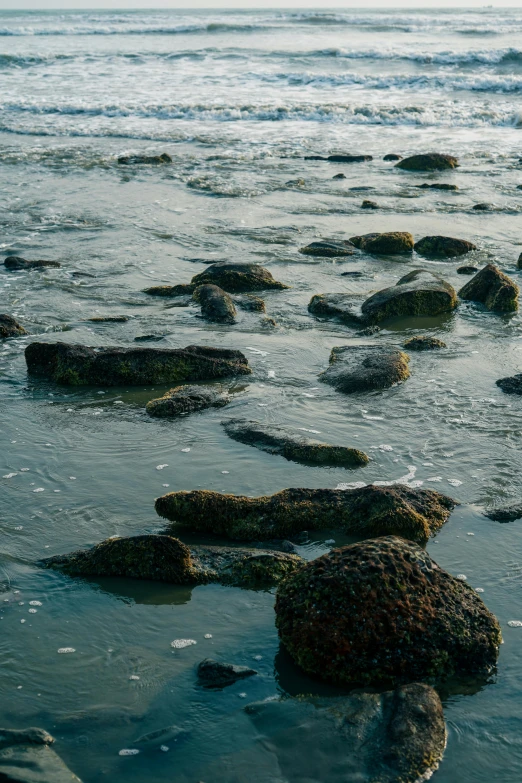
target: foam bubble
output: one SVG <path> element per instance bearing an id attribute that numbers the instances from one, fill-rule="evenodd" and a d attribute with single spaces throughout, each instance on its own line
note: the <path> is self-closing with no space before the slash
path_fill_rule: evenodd
<path id="1" fill-rule="evenodd" d="M 508 621 L 507 625 L 510 627 L 522 627 L 522 621 L 518 620 L 510 620 L 512 621 Z"/>
<path id="2" fill-rule="evenodd" d="M 182 649 L 189 646 L 197 644 L 196 640 L 188 639 L 176 639 L 171 642 L 171 646 L 175 649 Z"/>
<path id="3" fill-rule="evenodd" d="M 60 648 L 56 651 L 60 654 L 68 654 L 76 652 L 75 648 L 69 647 L 62 647 L 64 648 Z"/>
<path id="4" fill-rule="evenodd" d="M 137 749 L 124 749 L 120 750 L 118 755 L 121 756 L 131 756 L 139 754 L 141 752 Z"/>

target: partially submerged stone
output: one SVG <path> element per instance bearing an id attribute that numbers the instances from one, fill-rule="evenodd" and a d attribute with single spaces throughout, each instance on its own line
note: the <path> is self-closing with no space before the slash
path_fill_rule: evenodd
<path id="1" fill-rule="evenodd" d="M 505 506 L 487 510 L 484 512 L 486 516 L 492 520 L 505 523 L 522 519 L 522 502 L 518 502 Z M 522 395 L 522 375 L 521 380 L 520 392 Z"/>
<path id="2" fill-rule="evenodd" d="M 120 315 L 115 315 L 111 316 L 95 316 L 88 319 L 89 322 L 98 323 L 122 323 L 126 322 L 130 320 L 130 316 Z"/>
<path id="3" fill-rule="evenodd" d="M 288 428 L 264 425 L 255 421 L 243 419 L 231 419 L 222 422 L 225 432 L 234 440 L 250 445 L 272 454 L 280 455 L 289 460 L 327 466 L 340 466 L 353 467 L 367 465 L 370 459 L 365 453 L 357 449 L 341 446 L 335 446 L 305 437 Z"/>
<path id="4" fill-rule="evenodd" d="M 7 314 L 0 314 L 0 338 L 9 338 L 28 334 L 22 326 L 15 318 Z"/>
<path id="5" fill-rule="evenodd" d="M 335 550 L 309 563 L 279 586 L 276 602 L 276 622 L 281 640 L 292 657 L 307 673 L 337 684 L 353 686 L 399 684 L 419 680 L 440 681 L 455 675 L 487 676 L 495 667 L 502 638 L 498 621 L 489 611 L 473 588 L 440 568 L 420 546 L 395 535 L 360 542 Z"/>
<path id="6" fill-rule="evenodd" d="M 205 284 L 197 287 L 194 292 L 193 299 L 201 305 L 202 316 L 207 320 L 218 323 L 225 323 L 232 324 L 236 323 L 236 318 L 237 312 L 233 302 L 229 294 L 219 287 L 211 284 Z"/>
<path id="7" fill-rule="evenodd" d="M 493 207 L 493 205 L 486 203 L 482 202 L 484 203 L 479 203 L 474 205 L 472 208 L 475 211 L 490 211 Z"/>
<path id="8" fill-rule="evenodd" d="M 55 740 L 48 732 L 38 728 L 31 728 L 23 730 L 12 730 L 0 728 L 0 780 L 6 783 L 81 783 L 80 779 L 69 769 L 51 747 Z"/>
<path id="9" fill-rule="evenodd" d="M 392 153 L 388 153 L 390 154 L 386 154 L 383 158 L 383 160 L 387 162 L 394 161 L 398 161 L 402 160 L 402 156 L 398 154 Z"/>
<path id="10" fill-rule="evenodd" d="M 59 262 L 44 260 L 29 260 L 16 256 L 9 256 L 4 261 L 5 268 L 9 270 L 25 270 L 47 268 L 45 267 L 58 268 L 62 266 Z"/>
<path id="11" fill-rule="evenodd" d="M 463 255 L 473 250 L 477 250 L 477 246 L 466 240 L 443 236 L 427 236 L 415 243 L 414 250 L 420 255 L 429 258 L 451 258 Z"/>
<path id="12" fill-rule="evenodd" d="M 149 401 L 146 406 L 146 411 L 150 416 L 164 418 L 175 417 L 213 407 L 224 407 L 229 401 L 229 396 L 212 386 L 202 386 L 182 385 L 171 389 L 161 397 Z"/>
<path id="13" fill-rule="evenodd" d="M 411 171 L 429 171 L 455 169 L 459 166 L 457 158 L 446 154 L 434 153 L 428 153 L 407 157 L 395 165 L 399 168 Z"/>
<path id="14" fill-rule="evenodd" d="M 349 325 L 356 326 L 364 323 L 361 311 L 362 295 L 342 293 L 325 293 L 323 294 L 317 294 L 312 297 L 308 306 L 308 311 L 315 316 L 336 318 Z"/>
<path id="15" fill-rule="evenodd" d="M 189 346 L 183 349 L 167 349 L 138 347 L 126 348 L 113 347 L 97 348 L 74 344 L 33 342 L 25 349 L 25 356 L 29 374 L 41 377 L 66 385 L 98 385 L 107 386 L 196 381 L 222 378 L 231 375 L 245 375 L 251 372 L 246 358 L 240 351 L 202 346 Z"/>
<path id="16" fill-rule="evenodd" d="M 425 336 L 417 336 L 409 339 L 404 343 L 404 347 L 406 350 L 423 351 L 435 350 L 448 347 L 442 340 L 433 337 Z"/>
<path id="17" fill-rule="evenodd" d="M 522 269 L 522 253 L 521 253 L 518 258 L 517 263 L 517 267 L 518 269 Z"/>
<path id="18" fill-rule="evenodd" d="M 131 743 L 131 747 L 146 751 L 149 750 L 160 750 L 162 745 L 170 746 L 170 743 L 177 743 L 188 738 L 191 735 L 189 731 L 175 725 L 169 725 L 140 736 Z"/>
<path id="19" fill-rule="evenodd" d="M 468 265 L 464 266 L 462 266 L 457 269 L 457 274 L 466 275 L 473 275 L 479 271 L 479 268 L 474 266 Z"/>
<path id="20" fill-rule="evenodd" d="M 266 312 L 266 306 L 264 300 L 256 296 L 246 294 L 248 295 L 237 295 L 233 297 L 233 301 L 240 309 L 251 312 L 259 312 L 263 313 Z"/>
<path id="21" fill-rule="evenodd" d="M 488 264 L 469 281 L 458 293 L 461 299 L 479 302 L 485 305 L 489 310 L 501 312 L 513 312 L 518 310 L 518 302 L 519 288 L 509 277 L 493 264 Z"/>
<path id="22" fill-rule="evenodd" d="M 508 394 L 513 394 L 522 395 L 522 374 L 518 374 L 513 376 L 500 379 L 496 381 L 496 385 L 503 391 Z"/>
<path id="23" fill-rule="evenodd" d="M 217 262 L 192 278 L 191 284 L 196 286 L 207 283 L 217 285 L 230 293 L 238 293 L 272 289 L 281 290 L 289 287 L 274 279 L 271 273 L 266 269 L 258 264 L 248 263 Z"/>
<path id="24" fill-rule="evenodd" d="M 370 200 L 363 200 L 361 207 L 363 209 L 378 209 L 380 208 L 377 202 Z"/>
<path id="25" fill-rule="evenodd" d="M 333 241 L 317 241 L 299 249 L 299 252 L 306 255 L 332 257 L 354 255 L 354 247 L 352 243 L 348 241 L 335 242 Z"/>
<path id="26" fill-rule="evenodd" d="M 456 291 L 451 285 L 433 273 L 423 270 L 414 270 L 403 277 L 393 286 L 382 290 L 374 294 L 363 303 L 361 309 L 363 317 L 372 323 L 378 323 L 390 317 L 405 316 L 432 316 L 453 310 L 458 304 Z"/>
<path id="27" fill-rule="evenodd" d="M 301 188 L 306 186 L 306 181 L 301 178 L 297 178 L 299 179 L 290 180 L 285 183 L 286 188 L 287 187 L 296 187 Z"/>
<path id="28" fill-rule="evenodd" d="M 222 688 L 235 683 L 240 680 L 256 675 L 257 671 L 246 666 L 242 666 L 229 663 L 225 663 L 217 661 L 211 658 L 206 658 L 197 666 L 197 675 L 200 684 L 207 688 Z"/>
<path id="29" fill-rule="evenodd" d="M 384 255 L 403 254 L 412 252 L 414 245 L 414 238 L 409 232 L 388 232 L 386 233 L 373 233 L 351 237 L 350 240 L 356 247 L 368 253 L 376 255 Z"/>
<path id="30" fill-rule="evenodd" d="M 149 164 L 156 165 L 168 163 L 172 163 L 172 157 L 166 153 L 150 156 L 144 155 L 128 155 L 119 157 L 117 162 L 121 165 L 126 165 Z"/>
<path id="31" fill-rule="evenodd" d="M 187 299 L 183 304 L 189 304 L 190 300 L 187 298 L 192 296 L 196 286 L 192 284 L 179 284 L 175 285 L 166 285 L 154 286 L 144 289 L 144 293 L 154 296 L 163 297 L 186 297 Z"/>
<path id="32" fill-rule="evenodd" d="M 316 160 L 333 162 L 346 163 L 365 162 L 373 160 L 373 156 L 369 155 L 338 154 L 335 154 L 324 157 L 319 155 L 305 156 L 304 160 Z"/>
<path id="33" fill-rule="evenodd" d="M 330 367 L 318 377 L 323 381 L 344 393 L 350 393 L 385 389 L 407 379 L 410 374 L 408 366 L 409 358 L 406 354 L 399 350 L 387 347 L 375 346 L 345 346 L 332 348 L 330 359 Z"/>
<path id="34" fill-rule="evenodd" d="M 421 185 L 416 186 L 421 189 L 428 189 L 448 191 L 457 191 L 459 190 L 458 186 L 454 184 L 444 183 L 424 183 Z"/>
<path id="35" fill-rule="evenodd" d="M 339 173 L 335 175 L 331 178 L 334 180 L 346 179 L 346 175 L 343 173 Z"/>
<path id="36" fill-rule="evenodd" d="M 194 531 L 241 540 L 264 541 L 274 538 L 285 539 L 305 530 L 336 529 L 355 536 L 368 537 L 393 534 L 424 543 L 443 526 L 456 502 L 433 490 L 420 490 L 401 485 L 390 487 L 369 485 L 362 488 L 347 490 L 290 488 L 272 495 L 253 498 L 203 490 L 172 492 L 158 498 L 155 503 L 156 512 L 162 517 L 189 527 Z"/>

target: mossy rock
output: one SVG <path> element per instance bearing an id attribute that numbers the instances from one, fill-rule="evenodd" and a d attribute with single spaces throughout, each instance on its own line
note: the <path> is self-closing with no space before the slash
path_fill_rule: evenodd
<path id="1" fill-rule="evenodd" d="M 150 156 L 142 155 L 132 155 L 120 156 L 117 161 L 119 165 L 141 165 L 139 164 L 158 165 L 172 163 L 172 157 L 166 153 Z"/>
<path id="2" fill-rule="evenodd" d="M 26 270 L 48 268 L 59 268 L 62 266 L 59 262 L 44 260 L 29 260 L 16 256 L 9 256 L 4 261 L 5 268 L 9 270 Z"/>
<path id="3" fill-rule="evenodd" d="M 236 318 L 237 312 L 230 295 L 218 286 L 209 284 L 205 284 L 197 287 L 193 294 L 193 299 L 201 305 L 201 311 L 203 318 L 211 322 L 232 324 L 236 323 Z"/>
<path id="4" fill-rule="evenodd" d="M 168 418 L 180 416 L 213 407 L 224 407 L 229 401 L 230 397 L 213 387 L 183 385 L 172 388 L 161 397 L 149 401 L 146 406 L 147 413 L 151 416 L 161 418 Z"/>
<path id="5" fill-rule="evenodd" d="M 403 277 L 393 286 L 382 290 L 374 294 L 363 303 L 361 309 L 363 317 L 370 323 L 378 323 L 392 317 L 403 316 L 432 316 L 451 311 L 457 306 L 458 302 L 456 291 L 451 285 L 432 273 L 424 270 L 414 270 Z"/>
<path id="6" fill-rule="evenodd" d="M 365 323 L 361 313 L 362 296 L 357 294 L 335 293 L 314 294 L 308 306 L 308 311 L 315 316 L 331 318 L 335 318 L 351 326 L 357 326 Z"/>
<path id="7" fill-rule="evenodd" d="M 499 312 L 513 312 L 518 310 L 518 304 L 519 288 L 509 277 L 493 264 L 488 264 L 469 281 L 458 293 L 461 299 L 479 302 L 485 305 L 487 309 Z"/>
<path id="8" fill-rule="evenodd" d="M 352 243 L 348 241 L 337 242 L 331 241 L 317 241 L 299 249 L 300 254 L 323 257 L 339 257 L 353 255 L 354 253 L 354 247 Z"/>
<path id="9" fill-rule="evenodd" d="M 434 153 L 428 153 L 408 157 L 397 163 L 395 167 L 410 171 L 431 171 L 455 169 L 459 166 L 457 158 L 446 154 Z"/>
<path id="10" fill-rule="evenodd" d="M 522 374 L 518 374 L 513 376 L 500 379 L 496 381 L 496 385 L 505 393 L 510 394 L 522 395 Z"/>
<path id="11" fill-rule="evenodd" d="M 452 258 L 460 256 L 477 249 L 477 246 L 466 240 L 443 236 L 426 236 L 414 244 L 414 250 L 420 255 L 429 258 Z"/>
<path id="12" fill-rule="evenodd" d="M 320 380 L 332 386 L 339 391 L 346 393 L 380 390 L 388 388 L 407 379 L 410 374 L 408 366 L 409 357 L 401 351 L 392 348 L 377 346 L 345 346 L 333 348 L 330 357 L 330 367 L 319 376 Z"/>
<path id="13" fill-rule="evenodd" d="M 198 286 L 204 284 L 213 284 L 218 286 L 228 293 L 240 293 L 274 289 L 278 291 L 289 287 L 274 279 L 271 273 L 266 269 L 258 264 L 246 263 L 218 262 L 192 278 L 191 285 Z"/>
<path id="14" fill-rule="evenodd" d="M 411 253 L 414 246 L 414 238 L 409 232 L 388 232 L 386 233 L 373 233 L 351 237 L 350 240 L 356 247 L 368 253 L 376 255 L 390 255 Z"/>
<path id="15" fill-rule="evenodd" d="M 0 314 L 0 338 L 8 338 L 20 336 L 28 334 L 22 326 L 15 318 L 7 314 Z"/>
<path id="16" fill-rule="evenodd" d="M 441 340 L 433 337 L 425 336 L 417 336 L 409 339 L 404 343 L 404 347 L 406 350 L 421 351 L 427 351 L 436 350 L 447 347 L 445 343 Z"/>
<path id="17" fill-rule="evenodd" d="M 416 490 L 400 485 L 389 487 L 369 485 L 358 489 L 344 490 L 290 488 L 272 495 L 253 498 L 202 490 L 172 492 L 156 499 L 155 508 L 158 515 L 172 522 L 188 526 L 191 530 L 238 540 L 263 541 L 273 539 L 285 539 L 305 530 L 334 529 L 362 537 L 395 534 L 419 542 L 426 542 L 447 520 L 455 504 L 452 499 L 433 490 Z"/>
<path id="18" fill-rule="evenodd" d="M 331 682 L 350 686 L 369 685 L 377 687 L 414 681 L 442 681 L 454 675 L 488 676 L 495 667 L 502 638 L 499 624 L 474 590 L 439 567 L 420 546 L 401 538 L 390 536 L 358 543 L 335 550 L 309 563 L 280 585 L 276 601 L 276 623 L 281 640 L 293 659 L 309 674 Z"/>

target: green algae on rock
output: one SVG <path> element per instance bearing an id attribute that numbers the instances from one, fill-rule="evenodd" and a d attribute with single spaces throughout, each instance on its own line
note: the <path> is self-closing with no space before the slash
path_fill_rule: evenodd
<path id="1" fill-rule="evenodd" d="M 106 347 L 96 348 L 74 344 L 33 342 L 24 350 L 29 374 L 46 378 L 65 385 L 94 385 L 111 386 L 129 384 L 162 383 L 207 380 L 234 375 L 245 375 L 251 373 L 246 357 L 240 351 L 202 346 L 189 346 L 183 349 L 133 348 Z"/>
<path id="2" fill-rule="evenodd" d="M 368 464 L 369 458 L 365 453 L 357 449 L 347 447 L 331 445 L 299 435 L 288 428 L 264 425 L 256 421 L 241 419 L 231 419 L 222 423 L 225 431 L 232 439 L 255 447 L 272 454 L 280 455 L 291 461 L 309 463 L 317 465 L 355 467 Z"/>
<path id="3" fill-rule="evenodd" d="M 390 317 L 403 316 L 431 316 L 450 311 L 456 307 L 458 303 L 456 291 L 451 285 L 432 273 L 424 270 L 415 270 L 400 278 L 395 285 L 377 292 L 370 297 L 361 306 L 362 315 L 371 323 L 378 323 Z"/>
<path id="4" fill-rule="evenodd" d="M 408 232 L 388 232 L 384 233 L 372 233 L 350 237 L 350 241 L 359 249 L 371 254 L 378 255 L 389 255 L 411 253 L 414 246 L 414 237 Z"/>
<path id="5" fill-rule="evenodd" d="M 276 601 L 276 622 L 281 640 L 292 657 L 309 674 L 338 684 L 379 686 L 420 680 L 439 681 L 457 674 L 483 676 L 491 673 L 496 663 L 502 638 L 498 622 L 472 588 L 439 567 L 420 546 L 402 538 L 388 536 L 364 541 L 335 550 L 309 563 L 279 586 Z"/>
<path id="6" fill-rule="evenodd" d="M 433 490 L 420 490 L 401 485 L 390 487 L 370 485 L 361 488 L 347 490 L 294 488 L 286 489 L 273 495 L 253 498 L 202 490 L 171 492 L 156 499 L 155 509 L 159 516 L 189 527 L 194 531 L 241 540 L 262 541 L 277 538 L 287 538 L 304 530 L 335 529 L 357 536 L 399 535 L 417 542 L 425 542 L 444 525 L 456 503 L 452 499 Z"/>
<path id="7" fill-rule="evenodd" d="M 0 780 L 6 783 L 81 783 L 80 779 L 70 770 L 51 747 L 55 740 L 49 733 L 39 728 L 32 727 L 27 729 L 15 730 L 0 728 Z"/>
<path id="8" fill-rule="evenodd" d="M 409 339 L 404 343 L 404 348 L 411 351 L 429 351 L 448 347 L 442 340 L 433 337 L 425 336 L 417 336 Z"/>
<path id="9" fill-rule="evenodd" d="M 409 358 L 404 352 L 392 348 L 377 346 L 352 346 L 334 347 L 331 352 L 329 368 L 319 375 L 319 379 L 344 393 L 352 393 L 386 389 L 407 379 L 410 375 L 408 366 Z"/>
<path id="10" fill-rule="evenodd" d="M 485 305 L 488 310 L 500 312 L 513 312 L 518 310 L 518 304 L 519 288 L 509 277 L 493 264 L 488 264 L 460 289 L 458 294 L 461 299 L 479 302 Z"/>
<path id="11" fill-rule="evenodd" d="M 458 158 L 445 154 L 433 153 L 415 155 L 405 158 L 395 165 L 396 167 L 402 169 L 410 171 L 430 171 L 454 169 L 459 166 Z"/>
<path id="12" fill-rule="evenodd" d="M 452 258 L 460 256 L 477 249 L 477 246 L 466 240 L 443 236 L 427 236 L 415 243 L 414 250 L 420 255 L 429 258 Z"/>
<path id="13" fill-rule="evenodd" d="M 354 254 L 354 247 L 352 243 L 348 241 L 337 242 L 337 241 L 317 241 L 299 249 L 299 253 L 314 256 L 327 257 L 348 256 Z"/>
<path id="14" fill-rule="evenodd" d="M 204 284 L 197 287 L 193 294 L 193 299 L 201 305 L 201 312 L 203 317 L 207 320 L 218 323 L 225 323 L 232 324 L 236 323 L 236 317 L 237 313 L 233 302 L 229 294 L 219 287 L 211 284 Z"/>
<path id="15" fill-rule="evenodd" d="M 40 269 L 48 267 L 53 268 L 59 268 L 62 266 L 59 262 L 44 260 L 29 260 L 16 256 L 10 256 L 4 259 L 4 267 L 9 270 L 23 270 Z"/>
<path id="16" fill-rule="evenodd" d="M 203 386 L 183 385 L 172 388 L 161 397 L 149 401 L 146 406 L 147 413 L 151 416 L 161 418 L 167 418 L 179 416 L 212 407 L 224 407 L 229 401 L 228 395 L 211 386 Z"/>
<path id="17" fill-rule="evenodd" d="M 349 325 L 355 326 L 364 324 L 364 320 L 361 313 L 361 306 L 363 299 L 363 295 L 344 293 L 325 293 L 314 295 L 310 301 L 308 307 L 308 311 L 315 316 L 332 318 L 336 318 Z"/>
<path id="18" fill-rule="evenodd" d="M 28 334 L 22 326 L 15 318 L 7 314 L 0 314 L 0 339 L 2 339 L 20 336 Z"/>

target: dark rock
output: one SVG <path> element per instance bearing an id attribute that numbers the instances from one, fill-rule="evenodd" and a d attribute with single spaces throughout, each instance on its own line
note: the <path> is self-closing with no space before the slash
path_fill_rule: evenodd
<path id="1" fill-rule="evenodd" d="M 414 249 L 418 254 L 428 258 L 432 257 L 437 258 L 450 258 L 457 257 L 477 249 L 476 245 L 468 241 L 444 236 L 427 236 L 415 243 Z"/>
<path id="2" fill-rule="evenodd" d="M 304 179 L 300 178 L 299 179 L 291 180 L 288 181 L 284 184 L 288 187 L 299 187 L 301 188 L 306 186 L 306 182 Z"/>
<path id="3" fill-rule="evenodd" d="M 396 164 L 396 167 L 406 170 L 413 171 L 429 171 L 453 169 L 459 166 L 457 158 L 449 155 L 436 153 L 428 153 L 407 157 Z"/>
<path id="4" fill-rule="evenodd" d="M 261 325 L 263 328 L 267 328 L 269 329 L 277 327 L 277 323 L 274 318 L 268 317 L 261 319 Z"/>
<path id="5" fill-rule="evenodd" d="M 308 311 L 315 316 L 336 318 L 349 325 L 356 326 L 364 323 L 360 309 L 362 296 L 355 294 L 337 293 L 327 293 L 323 294 L 317 294 L 313 296 L 308 306 Z"/>
<path id="6" fill-rule="evenodd" d="M 145 289 L 143 292 L 153 296 L 166 297 L 185 297 L 188 295 L 192 295 L 196 287 L 194 284 L 179 284 L 173 286 L 165 285 L 155 286 Z"/>
<path id="7" fill-rule="evenodd" d="M 134 342 L 157 342 L 162 340 L 168 335 L 164 334 L 159 335 L 151 334 L 144 335 L 139 335 L 134 338 Z"/>
<path id="8" fill-rule="evenodd" d="M 164 745 L 168 746 L 186 739 L 189 737 L 189 732 L 185 729 L 179 727 L 175 725 L 170 725 L 141 736 L 136 740 L 131 743 L 131 747 L 146 751 L 147 750 L 157 749 Z"/>
<path id="9" fill-rule="evenodd" d="M 242 296 L 234 296 L 233 301 L 240 309 L 253 312 L 266 312 L 266 306 L 264 300 L 259 297 L 251 295 L 246 295 Z"/>
<path id="10" fill-rule="evenodd" d="M 346 175 L 343 173 L 338 173 L 332 177 L 332 179 L 337 180 L 346 179 Z"/>
<path id="11" fill-rule="evenodd" d="M 484 512 L 487 517 L 495 521 L 502 522 L 510 522 L 522 519 L 522 503 L 519 502 L 511 505 L 488 510 Z M 520 385 L 520 392 L 522 395 L 522 376 L 519 377 L 521 378 Z"/>
<path id="12" fill-rule="evenodd" d="M 377 202 L 369 200 L 363 200 L 361 207 L 363 209 L 378 209 L 380 208 Z"/>
<path id="13" fill-rule="evenodd" d="M 245 666 L 240 666 L 228 663 L 222 663 L 210 658 L 206 658 L 198 665 L 197 672 L 198 679 L 200 684 L 207 688 L 222 688 L 232 684 L 238 681 L 257 674 L 257 671 Z"/>
<path id="14" fill-rule="evenodd" d="M 488 675 L 494 668 L 502 639 L 499 624 L 473 589 L 440 568 L 419 545 L 394 536 L 387 536 L 336 549 L 306 565 L 279 586 L 276 602 L 276 622 L 281 640 L 295 661 L 309 674 L 337 683 L 350 686 L 399 684 L 419 680 L 440 681 L 457 674 L 481 676 Z"/>
<path id="15" fill-rule="evenodd" d="M 149 401 L 146 406 L 147 413 L 154 417 L 174 417 L 212 407 L 224 407 L 229 401 L 229 397 L 213 387 L 191 386 L 178 386 L 165 393 L 162 397 Z"/>
<path id="16" fill-rule="evenodd" d="M 132 155 L 122 156 L 118 158 L 118 164 L 123 165 L 150 164 L 157 165 L 159 164 L 172 163 L 172 157 L 166 153 L 151 156 L 139 155 Z"/>
<path id="17" fill-rule="evenodd" d="M 375 188 L 370 186 L 358 186 L 349 188 L 350 192 L 366 192 L 375 190 Z"/>
<path id="18" fill-rule="evenodd" d="M 372 336 L 375 334 L 379 333 L 381 331 L 381 327 L 377 325 L 372 325 L 360 330 L 357 334 L 357 336 L 362 337 L 368 336 Z"/>
<path id="19" fill-rule="evenodd" d="M 492 209 L 492 205 L 487 203 L 478 203 L 472 207 L 473 210 L 478 211 L 489 211 Z"/>
<path id="20" fill-rule="evenodd" d="M 89 322 L 100 323 L 121 323 L 126 322 L 130 320 L 129 316 L 120 315 L 122 316 L 98 316 L 92 317 L 88 319 Z"/>
<path id="21" fill-rule="evenodd" d="M 346 393 L 350 393 L 385 389 L 405 380 L 409 377 L 410 373 L 408 367 L 409 357 L 400 350 L 378 346 L 344 346 L 333 348 L 330 357 L 330 367 L 319 376 L 321 380 L 331 385 L 339 391 Z"/>
<path id="22" fill-rule="evenodd" d="M 374 294 L 363 303 L 361 309 L 363 317 L 372 323 L 378 323 L 390 317 L 403 316 L 431 316 L 450 311 L 456 307 L 458 302 L 456 292 L 451 285 L 432 273 L 424 270 L 414 270 L 403 277 L 393 286 L 382 290 Z"/>
<path id="23" fill-rule="evenodd" d="M 473 275 L 480 270 L 478 269 L 480 268 L 473 266 L 462 266 L 457 269 L 457 274 L 466 275 Z"/>
<path id="24" fill-rule="evenodd" d="M 319 160 L 333 162 L 343 163 L 347 163 L 364 162 L 373 160 L 373 157 L 370 155 L 351 155 L 336 154 L 326 157 L 317 155 L 309 156 L 305 156 L 304 160 Z"/>
<path id="25" fill-rule="evenodd" d="M 272 289 L 287 289 L 287 286 L 275 280 L 270 272 L 258 264 L 245 263 L 217 262 L 199 274 L 192 278 L 191 285 L 213 284 L 218 286 L 229 293 L 239 293 Z"/>
<path id="26" fill-rule="evenodd" d="M 367 273 L 361 271 L 354 270 L 350 271 L 342 272 L 341 275 L 342 276 L 350 277 L 355 278 L 359 278 L 368 277 Z"/>
<path id="27" fill-rule="evenodd" d="M 183 349 L 135 348 L 124 348 L 114 347 L 96 348 L 59 342 L 55 343 L 35 342 L 26 347 L 25 356 L 29 374 L 46 378 L 65 385 L 99 385 L 106 386 L 195 381 L 221 378 L 231 375 L 245 375 L 251 373 L 246 357 L 239 351 L 201 346 L 189 346 Z"/>
<path id="28" fill-rule="evenodd" d="M 517 263 L 517 267 L 518 269 L 522 269 L 522 253 L 521 253 L 518 258 Z"/>
<path id="29" fill-rule="evenodd" d="M 200 304 L 202 315 L 205 319 L 213 322 L 233 324 L 236 323 L 236 317 L 237 313 L 233 302 L 229 294 L 222 289 L 215 285 L 209 284 L 205 284 L 197 287 L 194 292 L 193 296 L 194 300 Z"/>
<path id="30" fill-rule="evenodd" d="M 454 184 L 442 183 L 424 183 L 421 185 L 416 186 L 421 189 L 428 189 L 448 191 L 457 191 L 459 190 L 458 186 Z"/>
<path id="31" fill-rule="evenodd" d="M 511 377 L 507 377 L 500 379 L 496 381 L 496 385 L 503 391 L 508 394 L 513 394 L 522 395 L 522 374 L 518 374 Z"/>
<path id="32" fill-rule="evenodd" d="M 203 490 L 171 492 L 157 499 L 155 505 L 156 512 L 163 518 L 189 526 L 194 531 L 241 540 L 264 541 L 273 538 L 287 538 L 305 530 L 335 529 L 355 536 L 368 537 L 394 534 L 419 542 L 425 542 L 440 529 L 447 520 L 455 504 L 453 500 L 433 490 L 415 490 L 403 485 L 388 487 L 369 485 L 358 489 L 344 490 L 291 488 L 272 495 L 253 498 Z"/>
<path id="33" fill-rule="evenodd" d="M 443 341 L 433 337 L 425 336 L 417 336 L 407 340 L 404 344 L 405 350 L 422 351 L 435 350 L 448 347 Z"/>
<path id="34" fill-rule="evenodd" d="M 272 454 L 280 455 L 289 460 L 327 466 L 337 466 L 354 467 L 368 464 L 369 458 L 365 453 L 357 449 L 326 444 L 297 434 L 288 428 L 262 425 L 258 422 L 244 419 L 233 419 L 221 422 L 226 432 L 232 439 L 255 447 Z"/>
<path id="35" fill-rule="evenodd" d="M 306 255 L 332 257 L 354 255 L 354 247 L 352 243 L 347 241 L 336 242 L 332 241 L 317 241 L 299 249 L 299 252 Z"/>
<path id="36" fill-rule="evenodd" d="M 387 233 L 373 233 L 351 237 L 350 240 L 356 247 L 366 252 L 373 254 L 381 254 L 385 255 L 409 253 L 412 252 L 414 245 L 414 238 L 409 232 L 389 232 Z"/>
<path id="37" fill-rule="evenodd" d="M 441 702 L 435 690 L 423 683 L 410 683 L 394 690 L 381 693 L 360 692 L 337 698 L 273 698 L 249 705 L 244 709 L 253 721 L 261 746 L 267 748 L 275 761 L 273 774 L 265 776 L 267 781 L 327 781 L 333 783 L 417 783 L 428 780 L 442 758 L 446 742 L 446 730 Z"/>
<path id="38" fill-rule="evenodd" d="M 391 154 L 386 154 L 383 158 L 383 160 L 388 162 L 391 161 L 398 161 L 402 160 L 402 156 L 394 153 L 389 153 Z"/>
<path id="39" fill-rule="evenodd" d="M 27 334 L 26 330 L 17 322 L 15 318 L 7 314 L 0 314 L 0 338 L 7 338 L 21 336 Z"/>
<path id="40" fill-rule="evenodd" d="M 519 288 L 512 280 L 493 264 L 488 264 L 457 292 L 461 299 L 479 302 L 485 305 L 489 310 L 501 312 L 513 312 L 518 310 L 518 302 Z"/>
<path id="41" fill-rule="evenodd" d="M 6 783 L 81 783 L 80 779 L 69 769 L 50 746 L 54 743 L 54 738 L 44 730 L 37 728 L 30 728 L 25 730 L 18 730 L 0 729 L 0 780 Z"/>
<path id="42" fill-rule="evenodd" d="M 58 268 L 62 266 L 59 262 L 43 260 L 28 260 L 15 256 L 9 256 L 4 261 L 4 266 L 9 270 L 23 270 L 38 269 L 47 267 Z"/>

